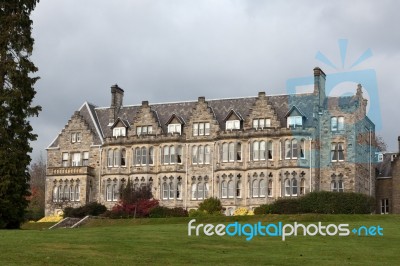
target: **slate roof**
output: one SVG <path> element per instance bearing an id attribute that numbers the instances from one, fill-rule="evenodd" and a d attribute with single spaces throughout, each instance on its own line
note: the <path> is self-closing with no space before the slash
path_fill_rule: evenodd
<path id="1" fill-rule="evenodd" d="M 273 108 L 281 125 L 286 125 L 286 120 L 285 115 L 295 106 L 306 118 L 303 126 L 311 128 L 313 120 L 312 118 L 313 114 L 315 95 L 311 93 L 303 93 L 305 94 L 267 96 L 267 101 Z M 248 117 L 258 97 L 244 97 L 242 98 L 206 100 L 222 130 L 226 129 L 224 120 L 232 109 L 245 119 Z M 94 144 L 102 144 L 104 138 L 112 136 L 111 124 L 109 126 L 109 107 L 96 107 L 95 105 L 85 102 L 79 110 L 80 115 L 85 119 L 96 136 Z M 185 122 L 189 121 L 198 101 L 188 101 L 186 102 L 149 104 L 149 105 L 164 132 L 167 132 L 167 123 L 173 114 L 182 118 Z M 118 117 L 129 122 L 132 126 L 137 115 L 140 110 L 141 105 L 122 106 L 119 112 Z M 350 107 L 354 102 L 354 96 L 348 97 L 329 97 L 325 102 L 328 106 L 332 104 L 338 104 L 342 107 Z M 55 147 L 59 144 L 57 137 L 49 147 Z"/>

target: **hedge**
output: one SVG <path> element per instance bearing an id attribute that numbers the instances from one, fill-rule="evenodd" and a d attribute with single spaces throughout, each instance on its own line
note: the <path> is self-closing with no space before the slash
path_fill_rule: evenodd
<path id="1" fill-rule="evenodd" d="M 82 218 L 88 215 L 95 216 L 97 216 L 106 212 L 107 210 L 106 206 L 96 202 L 93 202 L 77 208 L 67 207 L 64 210 L 63 218 L 68 217 Z"/>
<path id="2" fill-rule="evenodd" d="M 287 198 L 279 199 L 273 203 L 269 204 L 265 204 L 255 208 L 254 214 L 286 214 L 309 213 L 332 214 L 367 214 L 373 212 L 375 202 L 374 198 L 363 194 L 350 192 L 341 193 L 321 191 L 323 192 L 313 192 L 298 198 Z"/>

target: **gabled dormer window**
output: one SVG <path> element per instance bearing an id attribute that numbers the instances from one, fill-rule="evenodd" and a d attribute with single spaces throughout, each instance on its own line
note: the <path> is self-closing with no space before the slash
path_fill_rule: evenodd
<path id="1" fill-rule="evenodd" d="M 181 134 L 181 124 L 169 124 L 168 127 L 168 133 L 174 134 L 172 133 L 177 133 Z"/>
<path id="2" fill-rule="evenodd" d="M 228 120 L 230 121 L 226 121 L 226 130 L 240 129 L 240 121 L 238 120 Z"/>
<path id="3" fill-rule="evenodd" d="M 291 116 L 287 117 L 287 126 L 288 128 L 293 127 L 291 128 L 302 127 L 303 125 L 303 117 L 301 116 Z"/>
<path id="4" fill-rule="evenodd" d="M 113 130 L 113 137 L 126 136 L 126 128 L 124 127 L 115 127 Z"/>

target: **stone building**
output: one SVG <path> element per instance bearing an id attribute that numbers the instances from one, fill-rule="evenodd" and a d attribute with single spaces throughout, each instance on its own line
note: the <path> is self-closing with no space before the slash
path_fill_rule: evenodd
<path id="1" fill-rule="evenodd" d="M 350 191 L 373 195 L 375 186 L 372 165 L 373 153 L 370 142 L 374 137 L 374 125 L 366 115 L 367 100 L 363 98 L 361 84 L 356 88 L 354 96 L 338 97 L 327 97 L 325 90 L 325 73 L 319 68 L 314 68 L 314 91 L 309 93 L 270 96 L 263 92 L 254 97 L 210 100 L 200 97 L 195 101 L 154 104 L 144 101 L 139 105 L 123 105 L 124 91 L 116 85 L 111 87 L 111 105 L 107 107 L 98 107 L 86 101 L 73 115 L 64 128 L 47 149 L 46 206 L 46 216 L 57 212 L 66 206 L 80 206 L 92 201 L 100 202 L 110 208 L 119 200 L 119 188 L 130 178 L 136 186 L 151 185 L 153 196 L 163 205 L 171 207 L 196 208 L 201 201 L 208 197 L 219 197 L 229 216 L 237 207 L 253 208 L 259 205 L 271 202 L 281 197 L 298 197 L 312 191 L 324 190 L 341 192 Z"/>
<path id="2" fill-rule="evenodd" d="M 400 214 L 400 168 L 399 153 L 379 153 L 378 163 L 376 169 L 376 192 L 375 196 L 376 200 L 376 212 L 382 214 Z M 400 149 L 400 136 L 398 139 Z"/>

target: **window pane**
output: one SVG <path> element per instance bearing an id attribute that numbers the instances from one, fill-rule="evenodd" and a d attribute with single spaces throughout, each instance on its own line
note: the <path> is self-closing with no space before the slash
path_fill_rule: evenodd
<path id="1" fill-rule="evenodd" d="M 291 192 L 290 189 L 290 181 L 291 180 L 287 179 L 285 181 L 285 196 L 289 196 L 291 195 L 290 192 Z"/>
<path id="2" fill-rule="evenodd" d="M 199 123 L 199 135 L 204 135 L 204 123 Z"/>
<path id="3" fill-rule="evenodd" d="M 210 123 L 205 123 L 205 135 L 209 135 L 210 133 Z"/>
<path id="4" fill-rule="evenodd" d="M 210 155 L 211 151 L 210 146 L 206 145 L 208 146 L 205 146 L 205 164 L 209 164 L 210 162 L 210 157 L 211 153 Z"/>
<path id="5" fill-rule="evenodd" d="M 236 190 L 236 197 L 240 198 L 241 196 L 241 181 L 237 181 Z"/>
<path id="6" fill-rule="evenodd" d="M 229 162 L 233 162 L 234 160 L 234 143 L 229 143 Z"/>
<path id="7" fill-rule="evenodd" d="M 163 199 L 168 199 L 168 193 L 169 195 L 168 191 L 168 188 L 167 183 L 164 182 L 162 186 L 163 194 Z"/>
<path id="8" fill-rule="evenodd" d="M 261 141 L 260 144 L 260 160 L 265 160 L 266 150 L 266 145 L 265 141 Z"/>
<path id="9" fill-rule="evenodd" d="M 208 183 L 204 183 L 204 198 L 208 198 L 209 190 L 209 184 Z"/>
<path id="10" fill-rule="evenodd" d="M 257 129 L 258 127 L 258 119 L 253 119 L 253 128 Z"/>
<path id="11" fill-rule="evenodd" d="M 297 185 L 297 181 L 294 177 L 292 180 L 292 196 L 296 196 L 297 194 L 297 189 L 298 189 Z"/>
<path id="12" fill-rule="evenodd" d="M 258 161 L 259 159 L 259 143 L 260 142 L 257 141 L 253 142 L 253 159 L 254 161 Z"/>
<path id="13" fill-rule="evenodd" d="M 155 148 L 151 147 L 149 149 L 149 164 L 152 165 L 154 164 L 154 149 Z"/>
<path id="14" fill-rule="evenodd" d="M 272 180 L 269 180 L 268 185 L 268 196 L 272 196 Z"/>
<path id="15" fill-rule="evenodd" d="M 193 126 L 193 136 L 197 136 L 198 134 L 198 123 L 194 123 Z"/>
<path id="16" fill-rule="evenodd" d="M 170 163 L 169 148 L 170 147 L 166 146 L 164 148 L 164 164 L 168 164 Z"/>
<path id="17" fill-rule="evenodd" d="M 343 161 L 344 159 L 344 150 L 343 143 L 338 143 L 338 159 L 339 161 Z"/>
<path id="18" fill-rule="evenodd" d="M 199 183 L 197 185 L 197 199 L 203 199 L 204 195 L 204 189 L 203 191 L 204 187 L 203 184 Z"/>
<path id="19" fill-rule="evenodd" d="M 204 146 L 199 146 L 198 151 L 198 162 L 199 164 L 203 164 L 204 162 Z"/>
<path id="20" fill-rule="evenodd" d="M 263 179 L 261 180 L 260 181 L 260 185 L 259 183 L 260 189 L 260 197 L 265 197 L 266 183 L 264 179 Z"/>
<path id="21" fill-rule="evenodd" d="M 266 127 L 271 127 L 271 119 L 266 119 L 265 126 Z"/>
<path id="22" fill-rule="evenodd" d="M 147 163 L 147 151 L 146 147 L 142 147 L 141 150 L 141 163 L 142 165 L 146 165 Z"/>
<path id="23" fill-rule="evenodd" d="M 226 181 L 222 181 L 221 186 L 221 197 L 223 198 L 227 198 L 227 185 Z"/>
<path id="24" fill-rule="evenodd" d="M 264 128 L 265 126 L 265 119 L 260 119 L 259 122 L 259 126 L 260 128 Z"/>
<path id="25" fill-rule="evenodd" d="M 193 146 L 192 149 L 192 162 L 193 164 L 197 164 L 198 162 L 198 150 L 197 146 Z"/>
<path id="26" fill-rule="evenodd" d="M 337 117 L 332 117 L 331 120 L 331 131 L 336 131 L 338 130 Z"/>
<path id="27" fill-rule="evenodd" d="M 241 143 L 239 143 L 241 142 L 237 143 L 236 159 L 237 161 L 241 161 L 242 160 L 242 156 L 240 155 L 242 154 L 241 149 Z"/>
<path id="28" fill-rule="evenodd" d="M 259 197 L 259 184 L 257 180 L 254 180 L 252 184 L 252 193 L 253 197 Z"/>
<path id="29" fill-rule="evenodd" d="M 226 143 L 224 143 L 222 147 L 223 149 L 222 160 L 223 162 L 227 162 L 228 160 L 228 144 Z"/>
<path id="30" fill-rule="evenodd" d="M 228 184 L 228 198 L 233 198 L 234 196 L 234 183 L 233 181 L 229 181 Z"/>
<path id="31" fill-rule="evenodd" d="M 177 156 L 176 154 L 177 158 L 177 163 L 182 163 L 182 146 L 179 145 L 177 148 Z"/>
<path id="32" fill-rule="evenodd" d="M 344 130 L 344 117 L 339 117 L 338 120 L 338 130 Z"/>
<path id="33" fill-rule="evenodd" d="M 175 164 L 176 163 L 176 159 L 175 148 L 176 147 L 172 146 L 170 148 L 170 162 L 171 164 Z"/>
<path id="34" fill-rule="evenodd" d="M 286 140 L 285 143 L 285 159 L 290 159 L 292 157 L 291 150 L 291 144 L 290 140 Z"/>
<path id="35" fill-rule="evenodd" d="M 292 142 L 292 158 L 295 159 L 297 158 L 298 154 L 297 140 L 295 139 L 293 139 Z"/>
<path id="36" fill-rule="evenodd" d="M 272 141 L 269 141 L 268 144 L 268 159 L 271 159 L 269 160 L 273 159 L 272 143 Z"/>
<path id="37" fill-rule="evenodd" d="M 337 147 L 336 143 L 332 143 L 331 148 L 331 161 L 336 161 L 338 160 Z"/>
<path id="38" fill-rule="evenodd" d="M 240 129 L 240 121 L 238 120 L 234 120 L 234 129 Z"/>

